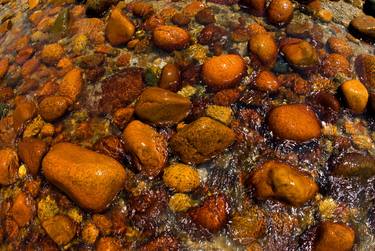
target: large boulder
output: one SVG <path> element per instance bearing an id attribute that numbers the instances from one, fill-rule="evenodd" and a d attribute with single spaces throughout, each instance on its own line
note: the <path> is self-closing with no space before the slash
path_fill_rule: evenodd
<path id="1" fill-rule="evenodd" d="M 108 205 L 123 186 L 126 178 L 126 174 L 124 169 L 120 163 L 109 157 L 70 143 L 60 143 L 53 146 L 43 160 L 42 165 L 43 172 L 48 181 L 55 185 L 63 191 L 83 208 L 95 211 L 102 211 Z"/>

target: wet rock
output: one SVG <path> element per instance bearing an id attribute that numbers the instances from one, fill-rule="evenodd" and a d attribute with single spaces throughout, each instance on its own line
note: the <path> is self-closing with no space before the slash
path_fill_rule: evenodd
<path id="1" fill-rule="evenodd" d="M 321 69 L 323 75 L 329 78 L 335 77 L 337 74 L 341 73 L 347 75 L 350 73 L 350 65 L 348 60 L 343 56 L 339 54 L 331 54 L 324 58 L 322 62 Z"/>
<path id="2" fill-rule="evenodd" d="M 318 187 L 314 180 L 305 174 L 290 165 L 277 161 L 267 161 L 252 173 L 250 178 L 250 182 L 255 188 L 256 196 L 261 199 L 273 198 L 287 203 L 297 207 L 301 206 L 314 197 L 318 190 Z"/>
<path id="3" fill-rule="evenodd" d="M 317 237 L 316 237 L 313 249 L 315 251 L 333 251 L 337 250 L 348 251 L 352 250 L 354 243 L 355 237 L 355 233 L 353 229 L 343 224 L 330 222 L 323 222 L 319 224 L 318 230 Z"/>
<path id="4" fill-rule="evenodd" d="M 35 176 L 38 174 L 42 159 L 47 152 L 48 148 L 47 144 L 43 141 L 39 139 L 35 138 L 25 138 L 19 143 L 18 148 L 18 152 L 19 156 L 22 161 L 26 166 L 30 173 Z"/>
<path id="5" fill-rule="evenodd" d="M 264 0 L 242 0 L 241 2 L 240 0 L 240 5 L 241 5 L 245 6 L 250 13 L 251 14 L 255 16 L 264 16 L 266 7 L 266 1 Z"/>
<path id="6" fill-rule="evenodd" d="M 74 102 L 76 101 L 81 92 L 83 86 L 83 82 L 81 70 L 77 68 L 75 68 L 68 72 L 63 78 L 60 84 L 59 85 L 59 93 L 63 96 L 65 96 L 69 98 Z"/>
<path id="7" fill-rule="evenodd" d="M 191 218 L 193 222 L 199 225 L 213 233 L 215 233 L 221 230 L 227 222 L 228 218 L 228 213 L 229 205 L 224 195 L 213 195 L 204 200 L 203 205 L 190 209 L 187 213 Z"/>
<path id="8" fill-rule="evenodd" d="M 291 105 L 283 105 L 273 109 L 270 113 L 268 119 L 268 123 L 269 127 L 275 136 L 282 139 L 294 140 L 298 142 L 302 142 L 310 140 L 315 138 L 319 138 L 321 134 L 321 129 L 320 122 L 315 114 L 309 106 L 301 104 L 293 104 Z"/>
<path id="9" fill-rule="evenodd" d="M 327 44 L 329 49 L 332 53 L 336 53 L 341 55 L 347 58 L 349 58 L 353 55 L 353 51 L 351 47 L 347 42 L 346 40 L 335 37 L 331 37 L 327 40 Z"/>
<path id="10" fill-rule="evenodd" d="M 266 216 L 263 210 L 257 207 L 252 207 L 248 206 L 248 207 L 239 212 L 235 212 L 231 220 L 231 223 L 229 227 L 231 236 L 240 243 L 244 245 L 251 244 L 255 240 L 261 237 L 265 234 L 266 230 Z"/>
<path id="11" fill-rule="evenodd" d="M 267 17 L 270 23 L 277 25 L 284 25 L 289 22 L 292 18 L 294 9 L 293 4 L 291 1 L 287 0 L 272 0 L 267 9 Z"/>
<path id="12" fill-rule="evenodd" d="M 170 251 L 175 251 L 179 250 L 179 244 L 177 240 L 173 237 L 169 236 L 160 236 L 153 239 L 139 248 L 140 251 L 153 251 L 162 250 L 164 249 Z"/>
<path id="13" fill-rule="evenodd" d="M 123 144 L 120 138 L 116 136 L 110 135 L 102 138 L 94 145 L 94 149 L 98 152 L 106 155 L 119 161 L 122 161 L 125 156 L 125 152 Z"/>
<path id="14" fill-rule="evenodd" d="M 112 121 L 119 129 L 123 130 L 127 125 L 133 118 L 134 110 L 136 110 L 132 107 L 127 107 L 123 108 L 120 108 L 118 109 L 114 112 Z"/>
<path id="15" fill-rule="evenodd" d="M 126 177 L 124 169 L 117 161 L 107 156 L 94 152 L 73 144 L 67 143 L 60 143 L 53 146 L 44 158 L 42 163 L 42 167 L 44 175 L 48 180 L 70 196 L 74 200 L 83 208 L 95 211 L 102 211 L 111 202 L 114 197 L 123 187 Z"/>
<path id="16" fill-rule="evenodd" d="M 312 70 L 316 68 L 319 64 L 319 60 L 318 55 L 315 48 L 311 44 L 306 41 L 298 39 L 288 40 L 284 45 L 281 45 L 281 50 L 289 64 L 297 70 L 306 71 Z"/>
<path id="17" fill-rule="evenodd" d="M 261 91 L 269 92 L 273 92 L 277 91 L 280 85 L 277 78 L 272 72 L 268 71 L 265 70 L 265 71 L 258 72 L 260 73 L 256 76 L 254 83 L 256 88 Z"/>
<path id="18" fill-rule="evenodd" d="M 41 61 L 47 64 L 55 64 L 61 59 L 64 54 L 64 48 L 59 44 L 55 43 L 53 44 L 49 44 L 44 46 L 42 51 L 41 54 Z"/>
<path id="19" fill-rule="evenodd" d="M 336 121 L 338 117 L 338 113 L 340 110 L 340 104 L 336 97 L 332 94 L 328 92 L 324 91 L 320 91 L 310 98 L 311 102 L 312 105 L 319 115 L 320 118 L 324 121 L 329 122 L 327 123 L 332 123 Z"/>
<path id="20" fill-rule="evenodd" d="M 355 66 L 356 72 L 358 75 L 362 83 L 364 83 L 369 90 L 375 90 L 375 57 L 374 55 L 366 54 L 362 54 L 358 56 L 357 57 L 355 61 Z"/>
<path id="21" fill-rule="evenodd" d="M 207 25 L 215 22 L 215 16 L 211 8 L 205 8 L 201 10 L 195 15 L 195 18 L 196 22 L 203 25 Z"/>
<path id="22" fill-rule="evenodd" d="M 112 46 L 119 46 L 119 45 L 127 43 L 131 38 L 135 32 L 135 27 L 133 23 L 127 16 L 123 15 L 120 9 L 116 8 L 115 7 L 112 11 L 106 26 L 105 32 L 108 40 Z"/>
<path id="23" fill-rule="evenodd" d="M 56 120 L 63 116 L 66 112 L 71 102 L 68 98 L 60 96 L 50 96 L 45 98 L 44 98 L 39 105 L 39 112 L 42 117 L 45 121 L 51 122 Z"/>
<path id="24" fill-rule="evenodd" d="M 161 88 L 175 92 L 179 89 L 179 88 L 181 77 L 180 71 L 178 67 L 174 64 L 168 64 L 163 67 L 163 68 L 160 79 L 158 85 Z"/>
<path id="25" fill-rule="evenodd" d="M 13 113 L 13 126 L 15 131 L 19 131 L 24 125 L 24 123 L 30 120 L 36 116 L 37 112 L 37 108 L 34 102 L 23 97 L 18 97 L 16 100 L 16 107 Z"/>
<path id="26" fill-rule="evenodd" d="M 371 41 L 375 41 L 375 18 L 371 16 L 362 15 L 364 16 L 359 16 L 353 19 L 350 23 L 350 27 L 349 31 L 353 31 L 351 32 L 355 34 L 353 35 L 358 35 L 362 37 Z"/>
<path id="27" fill-rule="evenodd" d="M 337 176 L 350 177 L 354 176 L 358 177 L 369 178 L 375 175 L 375 159 L 371 156 L 353 152 L 354 153 L 349 153 L 345 154 L 342 158 L 340 158 L 337 164 L 333 166 L 332 173 L 333 175 Z"/>
<path id="28" fill-rule="evenodd" d="M 132 2 L 125 8 L 130 11 L 136 16 L 140 17 L 144 17 L 152 15 L 154 12 L 153 6 L 150 4 L 145 2 L 139 1 L 140 2 L 135 1 L 137 2 Z"/>
<path id="29" fill-rule="evenodd" d="M 191 20 L 189 19 L 191 18 L 181 13 L 177 13 L 171 18 L 173 19 L 171 19 L 174 24 L 180 26 L 185 26 L 189 24 Z"/>
<path id="30" fill-rule="evenodd" d="M 4 77 L 8 71 L 9 67 L 9 59 L 7 58 L 2 58 L 0 61 L 0 79 Z"/>
<path id="31" fill-rule="evenodd" d="M 96 44 L 100 44 L 104 43 L 105 39 L 104 32 L 105 28 L 105 24 L 104 23 L 101 19 L 95 18 L 82 18 L 77 20 L 72 24 L 71 28 L 71 32 L 77 35 L 84 35 L 89 38 L 92 42 Z"/>
<path id="32" fill-rule="evenodd" d="M 210 45 L 210 46 L 217 43 L 218 44 L 225 44 L 229 34 L 223 27 L 218 26 L 214 24 L 209 24 L 203 28 L 198 36 L 198 42 L 203 45 Z"/>
<path id="33" fill-rule="evenodd" d="M 366 88 L 360 81 L 356 80 L 351 80 L 344 82 L 340 87 L 345 97 L 346 102 L 348 106 L 353 112 L 358 114 L 363 113 L 366 108 L 368 102 L 369 96 L 368 92 Z"/>
<path id="34" fill-rule="evenodd" d="M 164 169 L 163 180 L 166 185 L 171 188 L 177 191 L 182 193 L 191 191 L 197 188 L 200 184 L 200 177 L 198 171 L 194 168 L 190 166 L 176 163 Z"/>
<path id="35" fill-rule="evenodd" d="M 208 0 L 208 2 L 210 2 L 223 5 L 233 5 L 237 3 L 239 1 L 237 0 Z"/>
<path id="36" fill-rule="evenodd" d="M 35 204 L 32 198 L 23 192 L 19 192 L 21 193 L 18 193 L 13 202 L 13 204 L 9 212 L 9 213 L 12 217 L 17 223 L 19 227 L 21 227 L 25 226 L 31 221 L 34 216 L 35 210 Z"/>
<path id="37" fill-rule="evenodd" d="M 161 172 L 165 165 L 167 158 L 167 143 L 163 136 L 159 134 L 156 130 L 149 126 L 139 121 L 135 120 L 130 123 L 124 130 L 123 136 L 127 150 L 131 153 L 139 171 L 144 174 L 150 177 L 155 177 Z"/>
<path id="38" fill-rule="evenodd" d="M 257 58 L 264 66 L 272 68 L 275 64 L 278 51 L 278 49 L 275 41 L 273 37 L 268 33 L 258 33 L 251 36 L 249 42 L 249 51 L 257 57 Z"/>
<path id="39" fill-rule="evenodd" d="M 74 223 L 68 216 L 62 215 L 57 215 L 55 216 L 50 218 L 42 222 L 42 225 L 44 229 L 48 235 L 56 244 L 60 245 L 64 245 L 70 242 L 74 237 L 76 233 L 76 227 Z"/>
<path id="40" fill-rule="evenodd" d="M 174 26 L 161 25 L 161 26 L 156 27 L 153 32 L 153 36 L 152 36 L 154 44 L 159 48 L 168 51 L 180 50 L 186 48 L 190 40 L 190 36 L 188 32 L 180 27 Z"/>
<path id="41" fill-rule="evenodd" d="M 155 125 L 174 125 L 186 118 L 190 111 L 191 107 L 191 103 L 189 99 L 182 96 L 173 92 L 156 87 L 149 87 L 144 90 L 140 96 L 135 106 L 135 113 L 140 119 Z"/>
<path id="42" fill-rule="evenodd" d="M 102 237 L 98 242 L 96 245 L 96 251 L 118 251 L 123 250 L 121 246 L 121 244 L 119 240 L 113 237 Z"/>
<path id="43" fill-rule="evenodd" d="M 92 16 L 99 17 L 104 16 L 105 12 L 112 6 L 110 5 L 114 5 L 119 1 L 117 0 L 87 0 L 86 5 L 86 13 L 88 16 Z"/>
<path id="44" fill-rule="evenodd" d="M 154 14 L 147 18 L 143 25 L 144 29 L 144 30 L 149 31 L 154 31 L 157 27 L 165 25 L 165 19 L 161 16 L 157 14 Z"/>
<path id="45" fill-rule="evenodd" d="M 128 68 L 119 73 L 112 76 L 103 81 L 102 86 L 103 95 L 100 104 L 100 110 L 104 112 L 110 112 L 118 108 L 126 106 L 133 102 L 141 93 L 144 87 L 144 84 L 142 76 L 142 70 L 138 68 Z"/>
<path id="46" fill-rule="evenodd" d="M 246 65 L 245 62 L 241 56 L 233 54 L 229 54 L 225 55 L 221 55 L 216 57 L 212 57 L 203 64 L 202 71 L 202 76 L 203 80 L 211 90 L 220 90 L 232 87 L 240 82 L 243 76 L 246 69 Z"/>
<path id="47" fill-rule="evenodd" d="M 229 106 L 237 101 L 240 97 L 240 90 L 234 89 L 225 89 L 223 90 L 218 92 L 214 95 L 213 100 L 213 101 L 215 105 L 224 106 Z"/>
<path id="48" fill-rule="evenodd" d="M 174 135 L 170 141 L 170 145 L 174 152 L 179 155 L 184 163 L 193 163 L 197 164 L 205 162 L 215 155 L 221 152 L 231 145 L 234 141 L 234 132 L 229 128 L 219 122 L 216 121 L 207 117 L 202 117 L 197 120 L 185 126 Z"/>

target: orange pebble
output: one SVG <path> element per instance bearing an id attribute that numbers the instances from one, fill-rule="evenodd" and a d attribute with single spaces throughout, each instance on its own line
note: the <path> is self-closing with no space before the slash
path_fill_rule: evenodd
<path id="1" fill-rule="evenodd" d="M 232 54 L 222 55 L 210 59 L 203 64 L 202 73 L 204 82 L 211 88 L 215 90 L 219 90 L 227 88 L 232 87 L 238 83 L 241 79 L 245 71 L 246 67 L 245 62 L 241 56 Z"/>

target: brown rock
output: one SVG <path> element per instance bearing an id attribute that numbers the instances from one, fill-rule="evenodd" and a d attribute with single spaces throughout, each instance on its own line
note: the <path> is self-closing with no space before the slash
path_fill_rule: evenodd
<path id="1" fill-rule="evenodd" d="M 258 72 L 260 73 L 256 76 L 254 83 L 256 88 L 259 90 L 267 92 L 273 92 L 277 91 L 280 85 L 277 78 L 272 72 L 268 71 L 265 70 L 265 71 Z"/>
<path id="2" fill-rule="evenodd" d="M 138 117 L 142 120 L 149 122 L 156 125 L 174 125 L 186 118 L 190 111 L 191 103 L 189 99 L 177 94 L 167 90 L 161 88 L 155 87 L 149 87 L 144 90 L 140 96 L 136 104 L 135 108 L 135 112 Z"/>
<path id="3" fill-rule="evenodd" d="M 171 19 L 174 24 L 180 26 L 185 26 L 189 24 L 191 20 L 189 19 L 191 18 L 181 13 L 177 13 L 171 18 L 173 19 Z"/>
<path id="4" fill-rule="evenodd" d="M 210 8 L 205 8 L 201 10 L 195 15 L 195 18 L 196 22 L 203 25 L 207 25 L 213 23 L 215 23 L 216 20 L 215 17 L 213 10 Z"/>
<path id="5" fill-rule="evenodd" d="M 250 180 L 251 184 L 255 187 L 255 192 L 257 197 L 263 199 L 272 198 L 287 202 L 287 203 L 297 207 L 301 206 L 309 200 L 312 199 L 318 190 L 318 187 L 314 180 L 300 171 L 289 165 L 276 161 L 267 161 L 252 173 Z"/>
<path id="6" fill-rule="evenodd" d="M 107 155 L 119 161 L 123 161 L 122 160 L 125 156 L 125 152 L 123 144 L 120 138 L 111 134 L 100 139 L 95 143 L 94 148 L 97 152 Z"/>
<path id="7" fill-rule="evenodd" d="M 278 50 L 276 43 L 273 37 L 268 33 L 256 33 L 250 37 L 249 44 L 249 51 L 256 56 L 261 63 L 265 66 L 270 67 L 272 68 L 276 61 Z"/>
<path id="8" fill-rule="evenodd" d="M 0 79 L 4 77 L 8 71 L 9 67 L 9 60 L 8 58 L 4 58 L 0 60 Z"/>
<path id="9" fill-rule="evenodd" d="M 343 156 L 333 168 L 332 173 L 333 175 L 337 176 L 350 177 L 354 176 L 358 177 L 369 178 L 375 175 L 375 158 L 371 156 L 353 152 L 354 153 L 348 153 Z"/>
<path id="10" fill-rule="evenodd" d="M 144 174 L 151 177 L 155 177 L 161 172 L 165 165 L 167 158 L 167 143 L 163 136 L 159 134 L 156 130 L 149 126 L 139 121 L 135 120 L 130 123 L 125 129 L 123 135 L 125 141 L 125 145 L 128 151 L 131 153 L 139 171 Z"/>
<path id="11" fill-rule="evenodd" d="M 142 76 L 142 70 L 138 68 L 127 68 L 120 73 L 110 77 L 103 81 L 102 88 L 103 94 L 102 98 L 100 102 L 100 110 L 106 112 L 110 112 L 117 108 L 123 107 L 128 105 L 132 103 L 141 93 L 144 87 L 144 84 Z"/>
<path id="12" fill-rule="evenodd" d="M 283 105 L 273 109 L 270 113 L 268 119 L 268 124 L 270 129 L 276 137 L 283 139 L 294 140 L 298 142 L 302 142 L 310 140 L 316 138 L 320 137 L 321 133 L 321 129 L 320 122 L 317 117 L 315 113 L 308 106 L 301 104 L 294 104 L 290 105 Z"/>
<path id="13" fill-rule="evenodd" d="M 349 58 L 353 55 L 353 51 L 350 45 L 343 39 L 338 38 L 334 37 L 330 37 L 327 41 L 327 43 L 329 50 L 333 53 L 341 54 L 343 56 L 347 58 Z"/>
<path id="14" fill-rule="evenodd" d="M 14 131 L 18 131 L 23 127 L 24 123 L 30 120 L 36 116 L 37 112 L 37 108 L 34 102 L 23 97 L 17 97 L 16 100 L 16 107 L 13 114 L 13 121 Z"/>
<path id="15" fill-rule="evenodd" d="M 51 44 L 45 45 L 41 53 L 41 61 L 47 64 L 56 64 L 62 57 L 64 53 L 64 49 L 60 44 L 54 43 L 55 44 Z"/>
<path id="16" fill-rule="evenodd" d="M 31 60 L 26 61 L 23 65 L 21 69 L 21 75 L 25 78 L 29 77 L 32 73 L 33 73 L 40 67 L 40 63 L 38 59 L 34 58 L 29 59 Z"/>
<path id="17" fill-rule="evenodd" d="M 154 13 L 154 10 L 152 5 L 148 3 L 141 1 L 137 1 L 135 2 L 131 2 L 126 8 L 131 11 L 132 11 L 134 15 L 141 17 L 145 17 L 150 15 Z"/>
<path id="18" fill-rule="evenodd" d="M 307 70 L 311 70 L 317 67 L 319 62 L 318 54 L 315 49 L 311 44 L 306 41 L 298 39 L 294 39 L 281 46 L 281 50 L 289 64 L 296 69 L 304 71 Z"/>
<path id="19" fill-rule="evenodd" d="M 73 221 L 68 217 L 64 215 L 57 215 L 53 217 L 46 220 L 42 222 L 42 225 L 44 229 L 48 235 L 56 244 L 60 245 L 64 245 L 70 242 L 74 237 L 76 233 L 76 227 Z"/>
<path id="20" fill-rule="evenodd" d="M 121 164 L 109 157 L 86 149 L 76 145 L 68 143 L 60 143 L 53 146 L 44 158 L 42 163 L 43 173 L 48 180 L 70 196 L 74 200 L 83 208 L 95 211 L 101 211 L 110 203 L 116 194 L 120 191 L 124 184 L 126 177 L 125 171 Z"/>
<path id="21" fill-rule="evenodd" d="M 51 96 L 44 98 L 39 105 L 39 112 L 42 117 L 45 121 L 51 122 L 63 116 L 67 110 L 71 102 L 68 98 L 61 96 Z"/>
<path id="22" fill-rule="evenodd" d="M 367 39 L 374 41 L 375 39 L 375 18 L 371 16 L 362 15 L 364 16 L 359 16 L 353 19 L 350 23 L 350 28 L 351 28 L 357 33 L 359 33 L 359 35 Z"/>
<path id="23" fill-rule="evenodd" d="M 179 250 L 179 244 L 177 240 L 173 237 L 169 236 L 160 236 L 153 239 L 147 243 L 143 245 L 138 249 L 141 251 L 155 251 L 162 250 L 175 251 Z"/>
<path id="24" fill-rule="evenodd" d="M 32 198 L 23 192 L 19 192 L 21 193 L 18 193 L 14 200 L 13 204 L 9 212 L 9 213 L 17 223 L 19 227 L 22 227 L 27 225 L 32 219 L 34 215 L 35 211 L 35 204 Z"/>
<path id="25" fill-rule="evenodd" d="M 183 162 L 188 163 L 193 163 L 197 164 L 205 162 L 215 155 L 223 151 L 234 142 L 234 132 L 229 128 L 219 122 L 216 121 L 207 117 L 202 117 L 179 130 L 170 140 L 170 145 L 174 152 L 179 155 Z"/>
<path id="26" fill-rule="evenodd" d="M 266 216 L 263 210 L 257 207 L 247 207 L 240 212 L 236 212 L 232 217 L 230 227 L 229 226 L 231 236 L 242 244 L 245 245 L 252 243 L 255 240 L 261 237 L 265 234 L 267 225 L 267 221 Z"/>
<path id="27" fill-rule="evenodd" d="M 131 107 L 126 107 L 124 108 L 120 108 L 115 111 L 113 115 L 113 122 L 119 129 L 123 130 L 131 120 L 132 120 L 135 109 Z"/>
<path id="28" fill-rule="evenodd" d="M 153 32 L 153 36 L 152 36 L 154 44 L 159 48 L 168 51 L 180 50 L 186 48 L 190 40 L 190 36 L 188 32 L 180 27 L 174 26 L 161 25 L 161 26 L 156 27 Z"/>
<path id="29" fill-rule="evenodd" d="M 228 211 L 229 205 L 225 196 L 220 194 L 221 195 L 213 195 L 207 198 L 203 203 L 203 204 L 197 207 L 190 209 L 187 213 L 191 218 L 193 222 L 205 228 L 211 232 L 215 233 L 222 229 L 227 222 L 228 218 Z"/>
<path id="30" fill-rule="evenodd" d="M 0 102 L 3 103 L 4 103 L 10 99 L 14 96 L 13 88 L 9 87 L 0 87 Z"/>
<path id="31" fill-rule="evenodd" d="M 356 72 L 360 79 L 366 86 L 370 91 L 373 90 L 375 91 L 375 56 L 373 55 L 367 54 L 358 55 L 355 61 L 355 66 Z"/>
<path id="32" fill-rule="evenodd" d="M 345 82 L 341 85 L 341 89 L 345 97 L 346 102 L 348 106 L 353 112 L 358 114 L 363 113 L 366 108 L 368 102 L 369 96 L 369 94 L 365 86 L 358 80 L 350 80 Z"/>
<path id="33" fill-rule="evenodd" d="M 233 54 L 229 54 L 225 55 L 222 55 L 211 58 L 204 63 L 202 69 L 202 76 L 203 80 L 208 86 L 210 88 L 214 90 L 220 90 L 231 87 L 238 84 L 245 72 L 246 68 L 245 62 L 241 56 Z"/>
<path id="34" fill-rule="evenodd" d="M 38 174 L 41 162 L 42 159 L 47 152 L 48 148 L 47 144 L 43 141 L 39 139 L 33 138 L 25 138 L 19 143 L 18 148 L 18 152 L 19 156 L 22 161 L 26 166 L 31 174 L 35 176 Z"/>
<path id="35" fill-rule="evenodd" d="M 96 246 L 96 251 L 120 251 L 124 249 L 122 248 L 119 240 L 113 237 L 102 237 L 98 242 Z"/>
<path id="36" fill-rule="evenodd" d="M 74 103 L 80 94 L 82 89 L 83 82 L 81 70 L 77 68 L 75 68 L 68 72 L 64 77 L 59 85 L 59 93 L 63 96 L 70 98 Z"/>
<path id="37" fill-rule="evenodd" d="M 111 14 L 107 23 L 105 30 L 106 36 L 109 42 L 110 42 L 112 46 L 116 46 L 127 43 L 131 38 L 135 32 L 135 27 L 133 23 L 127 16 L 123 15 L 120 9 L 116 8 L 112 9 Z"/>
<path id="38" fill-rule="evenodd" d="M 267 9 L 267 17 L 270 23 L 277 25 L 284 25 L 289 22 L 292 18 L 294 9 L 293 4 L 290 0 L 272 0 L 270 4 Z"/>
<path id="39" fill-rule="evenodd" d="M 256 16 L 264 16 L 265 12 L 266 5 L 266 1 L 264 0 L 243 0 L 239 3 L 247 7 L 249 12 L 253 15 Z"/>
<path id="40" fill-rule="evenodd" d="M 180 83 L 180 71 L 178 67 L 174 64 L 168 64 L 163 67 L 163 68 L 160 79 L 158 85 L 161 88 L 169 90 L 174 92 L 178 90 Z"/>
<path id="41" fill-rule="evenodd" d="M 318 232 L 313 248 L 314 251 L 338 251 L 336 250 L 345 251 L 351 251 L 354 244 L 355 237 L 355 233 L 353 229 L 343 224 L 330 222 L 326 221 L 321 223 L 318 228 Z"/>
<path id="42" fill-rule="evenodd" d="M 94 244 L 99 234 L 99 231 L 97 227 L 92 223 L 89 223 L 85 225 L 82 231 L 82 237 L 83 241 L 87 244 Z"/>
<path id="43" fill-rule="evenodd" d="M 325 76 L 329 78 L 335 77 L 337 74 L 341 73 L 347 75 L 350 73 L 350 65 L 348 60 L 343 56 L 339 54 L 331 54 L 329 55 L 323 59 L 321 67 L 322 73 Z"/>

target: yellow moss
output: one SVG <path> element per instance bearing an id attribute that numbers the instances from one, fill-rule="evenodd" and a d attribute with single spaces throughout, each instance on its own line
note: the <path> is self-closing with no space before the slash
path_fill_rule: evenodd
<path id="1" fill-rule="evenodd" d="M 199 44 L 194 44 L 187 49 L 187 53 L 188 53 L 190 57 L 200 62 L 201 63 L 203 63 L 206 58 L 206 56 L 208 52 L 208 48 Z"/>
<path id="2" fill-rule="evenodd" d="M 175 193 L 170 199 L 168 204 L 170 209 L 174 212 L 182 212 L 186 211 L 191 207 L 193 206 L 193 201 L 189 196 L 189 195 L 181 193 Z"/>
<path id="3" fill-rule="evenodd" d="M 323 135 L 328 136 L 337 136 L 338 134 L 338 129 L 336 125 L 333 125 L 328 123 L 328 124 L 323 125 L 322 132 Z"/>
<path id="4" fill-rule="evenodd" d="M 39 219 L 43 221 L 56 215 L 59 211 L 59 209 L 54 199 L 53 199 L 49 196 L 47 196 L 47 197 L 40 200 L 38 204 L 38 215 Z"/>
<path id="5" fill-rule="evenodd" d="M 83 219 L 83 218 L 82 214 L 78 208 L 73 208 L 69 210 L 67 214 L 71 219 L 77 223 L 81 223 Z"/>
<path id="6" fill-rule="evenodd" d="M 326 198 L 328 199 L 324 199 L 318 202 L 318 205 L 319 211 L 323 219 L 330 219 L 334 217 L 334 213 L 337 207 L 337 205 L 335 201 L 331 198 Z"/>
<path id="7" fill-rule="evenodd" d="M 232 120 L 232 112 L 231 108 L 223 106 L 211 105 L 210 104 L 207 108 L 206 112 L 207 116 L 208 116 L 221 122 L 227 125 L 229 125 Z"/>
<path id="8" fill-rule="evenodd" d="M 189 97 L 193 96 L 197 91 L 197 88 L 196 88 L 192 86 L 188 85 L 184 87 L 179 91 L 178 90 L 178 94 L 188 98 Z"/>

